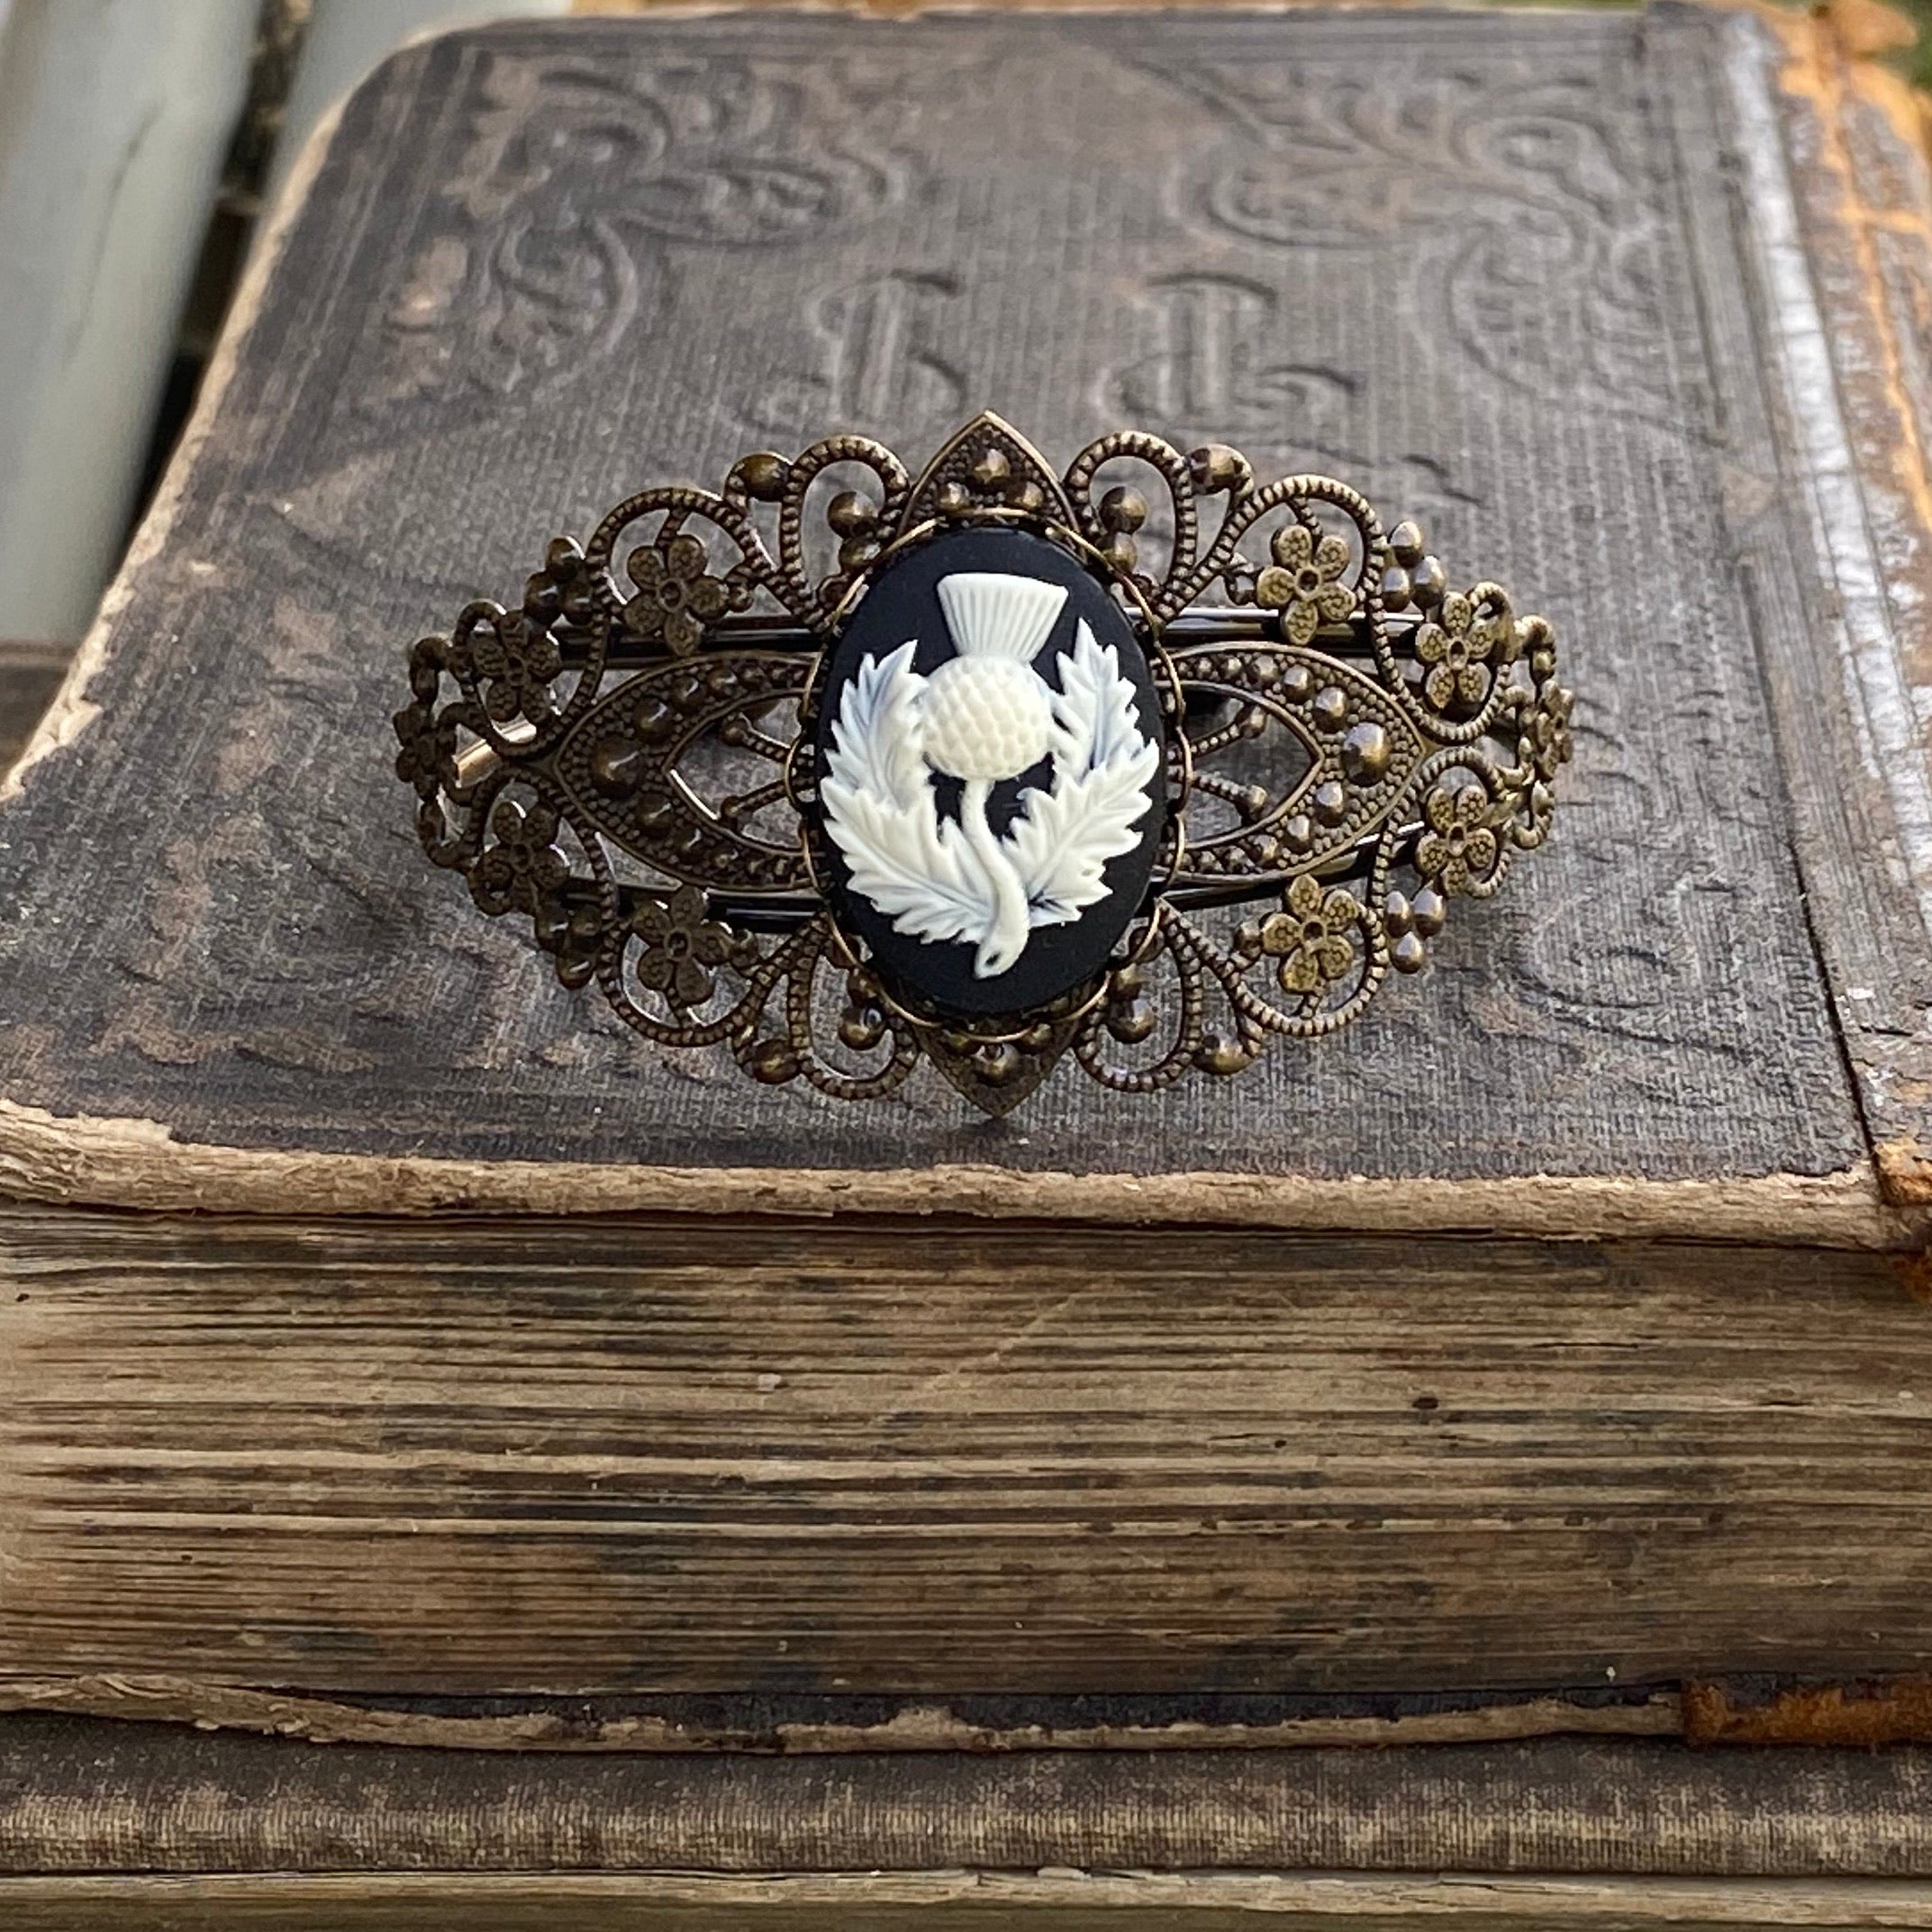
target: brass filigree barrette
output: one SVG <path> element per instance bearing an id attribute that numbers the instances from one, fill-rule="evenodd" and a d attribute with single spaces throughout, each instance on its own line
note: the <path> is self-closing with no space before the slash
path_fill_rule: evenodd
<path id="1" fill-rule="evenodd" d="M 1256 485 L 1249 462 L 1224 445 L 1185 454 L 1146 432 L 1107 435 L 1057 477 L 1023 438 L 989 413 L 954 434 L 917 479 L 878 441 L 834 435 L 790 460 L 766 452 L 739 460 L 719 490 L 657 486 L 624 501 L 582 543 L 557 539 L 514 611 L 480 601 L 410 654 L 413 701 L 394 721 L 429 857 L 462 874 L 485 912 L 525 914 L 567 987 L 595 982 L 628 1026 L 662 1046 L 724 1048 L 755 1078 L 857 1100 L 892 1093 L 926 1057 L 977 1106 L 1004 1113 L 1069 1053 L 1086 1075 L 1120 1093 L 1154 1093 L 1191 1073 L 1237 1074 L 1277 1034 L 1308 1039 L 1356 1019 L 1391 974 L 1419 969 L 1453 899 L 1493 894 L 1511 860 L 1547 836 L 1556 771 L 1570 755 L 1570 694 L 1556 682 L 1553 630 L 1489 581 L 1454 590 L 1412 522 L 1387 533 L 1356 490 L 1314 475 Z"/>

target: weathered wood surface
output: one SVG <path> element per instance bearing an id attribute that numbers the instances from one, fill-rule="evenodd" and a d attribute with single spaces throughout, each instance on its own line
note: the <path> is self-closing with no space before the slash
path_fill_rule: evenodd
<path id="1" fill-rule="evenodd" d="M 1536 1746 L 1233 1754 L 936 1754 L 806 1760 L 743 1757 L 683 1760 L 424 1753 L 200 1734 L 163 1728 L 16 1717 L 0 1720 L 0 1870 L 7 1873 L 428 1872 L 929 1873 L 960 1867 L 1000 1870 L 1549 1873 L 1701 1877 L 1932 1877 L 1932 1763 L 1926 1753 L 1695 1752 L 1665 1744 L 1556 1740 Z"/>
<path id="2" fill-rule="evenodd" d="M 1065 1871 L 1037 1873 L 943 1873 L 906 1877 L 865 1874 L 758 1880 L 620 1874 L 111 1877 L 0 1880 L 0 1905 L 15 1932 L 725 1932 L 769 1925 L 791 1932 L 999 1932 L 1031 1926 L 1060 1932 L 1254 1932 L 1258 1923 L 1308 1932 L 1408 1932 L 1450 1924 L 1458 1932 L 1785 1932 L 1789 1929 L 1932 1927 L 1932 1889 L 1917 1881 L 1799 1880 L 1790 1881 L 1572 1880 L 1492 1876 L 1264 1876 L 1215 1873 L 1111 1876 Z"/>
<path id="3" fill-rule="evenodd" d="M 1795 1238 L 1914 1240 L 1920 1226 L 1887 1218 L 1838 1034 L 1847 1002 L 1873 996 L 1871 1039 L 1909 1040 L 1928 948 L 1887 886 L 1873 984 L 1848 939 L 1835 1003 L 1800 897 L 1855 912 L 1862 874 L 1785 796 L 1842 775 L 1771 749 L 1845 700 L 1789 684 L 1826 593 L 1782 402 L 1754 392 L 1777 256 L 1713 185 L 1741 168 L 1784 169 L 1771 44 L 1756 23 L 1664 9 L 1647 16 L 1202 15 L 868 22 L 767 17 L 495 28 L 411 50 L 358 95 L 311 183 L 162 508 L 0 829 L 0 1001 L 19 1017 L 0 1041 L 0 1149 L 15 1188 L 59 1199 L 312 1209 L 660 1205 L 688 1173 L 727 1173 L 732 1205 L 1002 1208 L 1005 1175 L 1115 1176 L 1097 1211 L 1129 1217 L 1141 1184 L 1165 1211 L 1378 1225 L 1391 1181 L 1442 1183 L 1410 1211 L 1436 1225 L 1684 1231 L 1723 1213 Z M 868 1110 L 753 1089 L 716 1061 L 660 1062 L 420 861 L 387 761 L 401 645 L 482 589 L 515 585 L 548 536 L 653 476 L 715 477 L 742 448 L 848 426 L 915 450 L 982 403 L 1002 405 L 1057 451 L 1120 422 L 1240 442 L 1265 466 L 1331 467 L 1424 521 L 1459 567 L 1494 571 L 1559 620 L 1582 692 L 1582 752 L 1556 839 L 1502 898 L 1455 922 L 1438 970 L 1347 1036 L 1148 1102 L 1119 1103 L 1068 1073 L 1004 1129 L 966 1122 L 948 1089 Z M 1891 852 L 1887 794 L 1855 791 L 1861 839 Z"/>
<path id="4" fill-rule="evenodd" d="M 1417 1691 L 1671 1684 L 1692 1675 L 1779 1671 L 1832 1678 L 1932 1667 L 1932 1544 L 1924 1532 L 1924 1474 L 1932 1447 L 1932 1320 L 1891 1258 L 1803 1250 L 1150 1235 L 768 1222 L 395 1223 L 340 1229 L 40 1211 L 0 1220 L 0 1669 L 41 1675 L 97 1672 L 316 1690 L 479 1693 L 743 1690 L 896 1693 Z"/>

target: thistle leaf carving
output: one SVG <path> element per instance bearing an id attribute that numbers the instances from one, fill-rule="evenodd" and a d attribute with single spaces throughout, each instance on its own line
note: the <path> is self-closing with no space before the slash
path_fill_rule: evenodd
<path id="1" fill-rule="evenodd" d="M 979 948 L 975 969 L 984 978 L 1009 970 L 1019 955 L 995 930 L 1016 878 L 1024 894 L 1028 930 L 1068 922 L 1105 895 L 1105 863 L 1135 847 L 1159 766 L 1159 748 L 1138 729 L 1132 684 L 1121 674 L 1115 647 L 1101 647 L 1083 619 L 1073 649 L 1058 658 L 1059 691 L 1050 693 L 1053 780 L 1049 788 L 1029 787 L 1004 838 L 993 841 L 939 816 L 923 744 L 922 709 L 929 680 L 912 670 L 914 641 L 860 665 L 843 693 L 821 787 L 827 831 L 845 858 L 851 889 L 891 920 L 895 930 L 926 941 L 962 940 Z"/>

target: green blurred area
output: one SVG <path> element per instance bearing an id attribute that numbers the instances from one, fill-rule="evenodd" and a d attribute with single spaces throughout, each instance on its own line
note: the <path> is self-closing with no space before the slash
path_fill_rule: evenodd
<path id="1" fill-rule="evenodd" d="M 1932 94 L 1932 0 L 1883 0 L 1886 5 L 1912 23 L 1918 33 L 1916 43 L 1900 52 L 1882 57 L 1914 84 Z M 1619 7 L 1641 5 L 1644 0 L 1556 0 L 1556 4 L 1574 4 Z M 1781 0 L 1795 11 L 1812 11 L 1811 0 Z M 1503 4 L 1549 5 L 1553 0 L 1503 0 Z"/>
<path id="2" fill-rule="evenodd" d="M 1892 0 L 1894 4 L 1916 23 L 1918 34 L 1917 43 L 1900 57 L 1900 67 L 1916 85 L 1932 89 L 1932 0 Z"/>

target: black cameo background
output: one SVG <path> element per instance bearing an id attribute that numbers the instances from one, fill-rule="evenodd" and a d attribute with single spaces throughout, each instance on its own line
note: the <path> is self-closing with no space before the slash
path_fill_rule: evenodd
<path id="1" fill-rule="evenodd" d="M 956 654 L 937 586 L 955 572 L 997 572 L 1064 586 L 1068 595 L 1031 667 L 1053 691 L 1062 688 L 1057 667 L 1084 618 L 1097 644 L 1115 648 L 1121 676 L 1132 685 L 1135 723 L 1156 748 L 1163 744 L 1160 708 L 1147 659 L 1129 620 L 1095 577 L 1068 553 L 1043 538 L 1018 531 L 980 528 L 941 532 L 881 570 L 830 651 L 818 709 L 816 745 L 821 770 L 846 688 L 867 659 L 883 659 L 911 639 L 917 639 L 912 668 L 927 677 Z M 1156 774 L 1135 845 L 1104 865 L 1104 894 L 1067 923 L 1034 927 L 1018 960 L 1004 972 L 983 979 L 975 974 L 975 946 L 960 940 L 928 940 L 901 930 L 850 884 L 849 868 L 821 821 L 813 837 L 826 891 L 843 930 L 865 942 L 881 975 L 898 994 L 968 1016 L 1017 1013 L 1048 1004 L 1101 972 L 1144 901 L 1168 820 L 1165 779 Z M 1049 789 L 1054 775 L 1050 755 L 1020 775 L 996 782 L 985 811 L 991 830 L 1002 839 L 1019 814 L 1028 788 Z M 958 819 L 963 781 L 936 771 L 930 777 L 941 819 Z"/>

